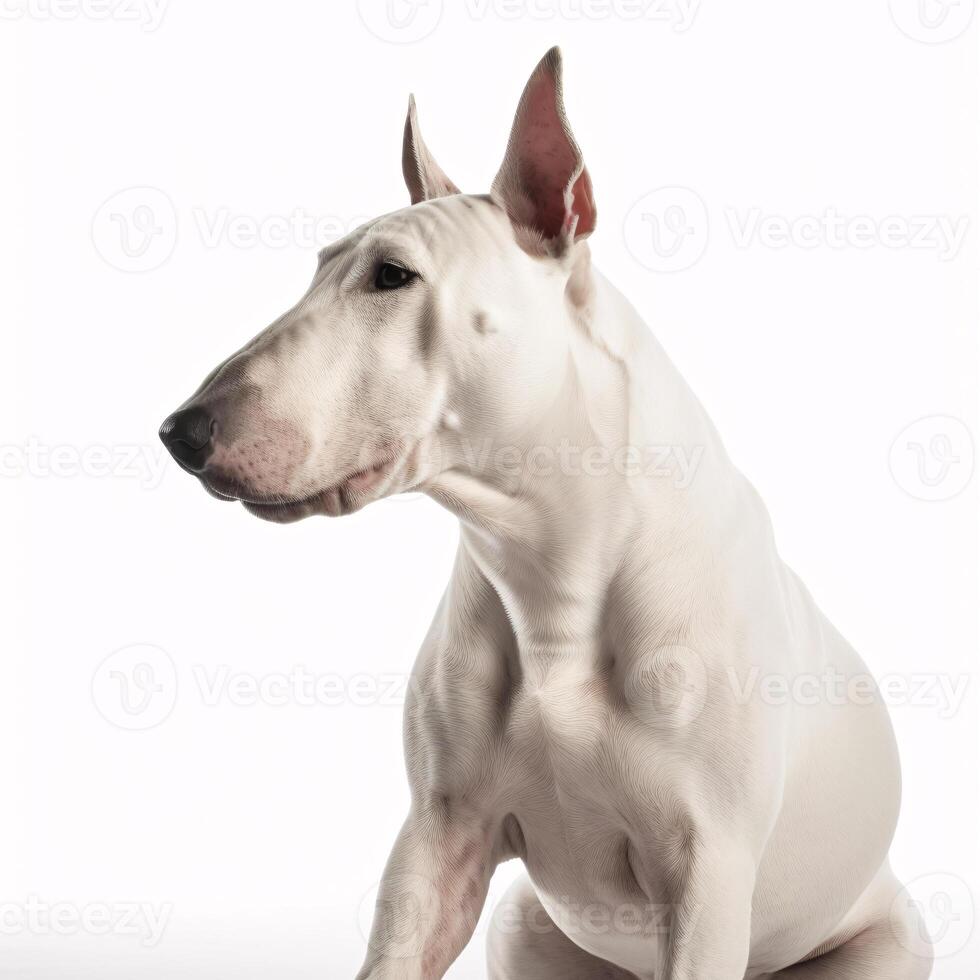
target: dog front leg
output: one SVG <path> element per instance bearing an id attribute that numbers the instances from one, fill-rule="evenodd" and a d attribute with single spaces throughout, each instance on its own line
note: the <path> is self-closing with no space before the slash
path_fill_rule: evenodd
<path id="1" fill-rule="evenodd" d="M 755 879 L 755 865 L 749 856 L 736 845 L 696 848 L 680 894 L 680 900 L 674 910 L 665 980 L 743 980 L 749 955 L 752 898 Z"/>
<path id="2" fill-rule="evenodd" d="M 366 960 L 356 980 L 439 980 L 471 938 L 484 904 L 490 878 L 497 863 L 490 821 L 456 811 L 446 799 L 427 806 L 413 808 L 395 844 L 381 882 Z"/>

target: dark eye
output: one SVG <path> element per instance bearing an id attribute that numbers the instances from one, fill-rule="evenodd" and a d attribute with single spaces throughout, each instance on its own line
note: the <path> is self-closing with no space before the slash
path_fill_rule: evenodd
<path id="1" fill-rule="evenodd" d="M 378 270 L 375 282 L 375 287 L 380 290 L 390 290 L 399 288 L 406 285 L 417 275 L 413 272 L 390 263 L 383 263 Z"/>

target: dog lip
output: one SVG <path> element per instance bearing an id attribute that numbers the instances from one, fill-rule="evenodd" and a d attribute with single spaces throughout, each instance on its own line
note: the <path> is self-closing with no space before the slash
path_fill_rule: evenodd
<path id="1" fill-rule="evenodd" d="M 236 502 L 241 499 L 227 494 L 226 494 L 216 489 L 207 482 L 206 480 L 202 479 L 201 482 L 207 492 L 218 500 L 225 502 Z"/>
<path id="2" fill-rule="evenodd" d="M 317 507 L 322 504 L 327 508 L 325 512 L 334 516 L 342 516 L 357 508 L 352 506 L 358 496 L 366 496 L 394 467 L 402 456 L 394 456 L 348 475 L 336 484 L 307 496 L 293 499 L 257 498 L 246 496 L 229 496 L 208 486 L 209 490 L 227 500 L 239 500 L 250 512 L 262 515 L 286 515 L 305 507 Z M 336 511 L 330 509 L 331 498 L 336 499 Z"/>
<path id="3" fill-rule="evenodd" d="M 206 471 L 199 473 L 192 473 L 197 477 L 204 488 L 209 494 L 220 500 L 228 502 L 238 502 L 244 500 L 243 496 L 233 491 L 240 489 L 235 485 L 229 483 L 225 486 L 221 487 L 217 486 L 211 481 L 214 479 L 208 479 Z"/>

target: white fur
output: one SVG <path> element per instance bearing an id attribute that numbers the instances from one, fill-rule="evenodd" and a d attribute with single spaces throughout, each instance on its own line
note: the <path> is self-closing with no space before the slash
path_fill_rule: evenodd
<path id="1" fill-rule="evenodd" d="M 280 520 L 353 509 L 386 494 L 421 488 L 460 517 L 461 535 L 455 570 L 416 664 L 404 732 L 413 803 L 386 869 L 362 980 L 440 978 L 469 938 L 497 863 L 518 856 L 530 876 L 512 890 L 490 936 L 490 971 L 494 980 L 636 976 L 642 980 L 738 980 L 742 977 L 924 979 L 930 960 L 909 951 L 916 921 L 887 865 L 899 804 L 899 769 L 889 720 L 881 703 L 768 703 L 750 678 L 865 674 L 862 662 L 779 558 L 766 509 L 731 461 L 703 410 L 628 302 L 593 269 L 571 219 L 558 243 L 516 226 L 506 200 L 458 195 L 421 144 L 412 107 L 406 149 L 409 185 L 424 202 L 371 223 L 327 251 L 304 300 L 210 377 L 195 399 L 225 406 L 205 481 L 220 491 L 228 474 L 258 514 Z M 420 274 L 409 286 L 386 294 L 370 290 L 378 260 L 396 261 Z M 639 471 L 620 465 L 628 451 L 642 458 Z"/>

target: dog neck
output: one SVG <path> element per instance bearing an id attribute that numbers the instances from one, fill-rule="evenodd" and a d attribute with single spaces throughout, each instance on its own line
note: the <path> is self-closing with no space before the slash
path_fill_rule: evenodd
<path id="1" fill-rule="evenodd" d="M 642 320 L 622 295 L 591 269 L 583 301 L 568 304 L 570 346 L 558 397 L 525 432 L 518 447 L 507 447 L 507 466 L 500 466 L 501 455 L 486 453 L 446 469 L 424 488 L 461 520 L 461 548 L 493 586 L 503 602 L 522 650 L 534 649 L 538 661 L 571 655 L 581 646 L 590 645 L 600 627 L 604 603 L 638 540 L 652 536 L 673 550 L 685 534 L 705 538 L 705 527 L 722 519 L 737 480 L 713 426 Z"/>

